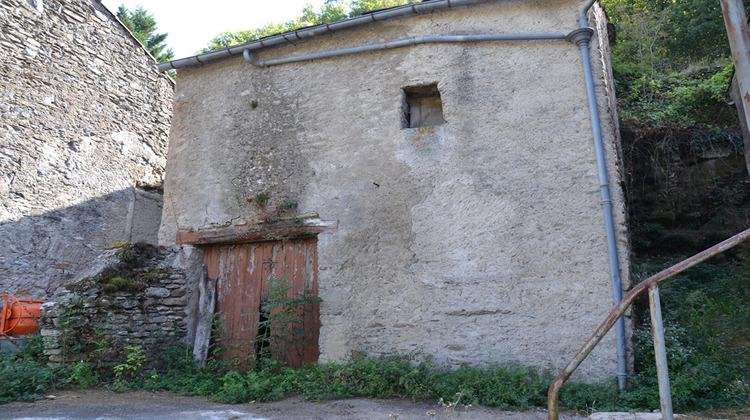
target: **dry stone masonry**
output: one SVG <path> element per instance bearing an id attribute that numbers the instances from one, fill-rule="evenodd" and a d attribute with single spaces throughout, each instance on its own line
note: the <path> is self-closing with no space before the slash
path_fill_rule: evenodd
<path id="1" fill-rule="evenodd" d="M 169 77 L 158 72 L 154 60 L 110 12 L 98 0 L 3 0 L 0 4 L 0 128 L 0 293 L 45 299 L 61 284 L 72 280 L 77 272 L 92 263 L 101 250 L 116 241 L 156 241 L 156 232 L 161 215 L 161 186 L 171 114 L 171 105 L 174 83 Z"/>
<path id="2" fill-rule="evenodd" d="M 63 286 L 42 309 L 41 332 L 45 340 L 45 351 L 52 363 L 63 363 L 65 355 L 60 338 L 72 333 L 61 319 L 77 310 L 76 329 L 90 330 L 93 337 L 88 337 L 92 341 L 104 339 L 108 348 L 122 349 L 127 345 L 143 347 L 153 343 L 158 337 L 173 334 L 181 340 L 189 335 L 188 331 L 191 327 L 188 322 L 189 299 L 194 294 L 185 272 L 175 267 L 182 256 L 179 250 L 172 248 L 158 248 L 142 244 L 123 244 L 123 246 L 104 252 L 95 264 L 94 274 L 74 283 Z M 87 337 L 78 337 L 79 345 L 85 343 Z"/>

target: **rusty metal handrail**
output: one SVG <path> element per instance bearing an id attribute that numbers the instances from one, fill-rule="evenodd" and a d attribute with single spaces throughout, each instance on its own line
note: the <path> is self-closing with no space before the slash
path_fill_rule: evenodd
<path id="1" fill-rule="evenodd" d="M 640 283 L 624 296 L 621 302 L 613 309 L 609 315 L 555 379 L 548 390 L 548 420 L 558 420 L 559 412 L 559 392 L 562 386 L 604 336 L 631 305 L 639 295 L 649 290 L 650 286 L 655 286 L 675 275 L 680 273 L 693 266 L 729 249 L 741 243 L 750 238 L 750 228 L 691 257 L 680 262 L 652 276 Z"/>

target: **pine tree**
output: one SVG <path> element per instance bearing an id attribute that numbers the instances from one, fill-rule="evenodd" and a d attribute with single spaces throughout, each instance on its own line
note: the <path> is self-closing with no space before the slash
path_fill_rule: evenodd
<path id="1" fill-rule="evenodd" d="M 159 63 L 174 59 L 174 52 L 170 49 L 164 50 L 166 47 L 165 41 L 168 35 L 167 33 L 161 34 L 155 33 L 156 27 L 156 22 L 151 14 L 149 14 L 144 8 L 140 6 L 132 13 L 122 5 L 120 5 L 116 14 L 120 20 L 133 34 L 156 60 Z"/>

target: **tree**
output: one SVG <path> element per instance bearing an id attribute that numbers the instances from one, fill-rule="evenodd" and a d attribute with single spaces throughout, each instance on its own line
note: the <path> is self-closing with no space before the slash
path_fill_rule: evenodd
<path id="1" fill-rule="evenodd" d="M 170 49 L 164 50 L 166 47 L 165 41 L 168 35 L 167 33 L 161 34 L 155 33 L 156 27 L 156 22 L 151 14 L 149 14 L 144 8 L 140 6 L 132 13 L 122 5 L 120 5 L 116 14 L 120 20 L 133 34 L 147 50 L 159 63 L 174 59 L 174 52 Z"/>
<path id="2" fill-rule="evenodd" d="M 310 5 L 306 6 L 299 17 L 285 23 L 273 23 L 251 30 L 227 32 L 223 32 L 214 37 L 200 53 L 206 52 L 244 43 L 261 38 L 283 32 L 295 30 L 301 27 L 337 21 L 344 18 L 357 16 L 370 11 L 417 2 L 421 0 L 351 0 L 348 6 L 341 0 L 326 0 L 319 13 Z"/>
<path id="3" fill-rule="evenodd" d="M 646 67 L 651 67 L 660 72 L 681 70 L 697 63 L 706 63 L 728 55 L 729 51 L 727 37 L 719 2 L 715 0 L 603 0 L 611 21 L 617 29 L 618 43 L 613 50 L 616 60 Z"/>
<path id="4" fill-rule="evenodd" d="M 417 2 L 422 0 L 352 0 L 349 6 L 350 10 L 350 17 L 358 16 L 371 11 L 383 9 Z"/>
<path id="5" fill-rule="evenodd" d="M 617 29 L 617 44 L 612 47 L 612 60 L 618 100 L 621 106 L 621 115 L 629 127 L 639 127 L 646 132 L 657 132 L 668 127 L 723 127 L 728 124 L 726 87 L 732 71 L 726 32 L 719 3 L 715 0 L 602 0 L 611 21 Z"/>

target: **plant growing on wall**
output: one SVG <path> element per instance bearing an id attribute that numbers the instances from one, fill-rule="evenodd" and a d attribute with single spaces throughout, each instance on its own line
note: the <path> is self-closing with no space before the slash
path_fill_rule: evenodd
<path id="1" fill-rule="evenodd" d="M 296 217 L 298 208 L 298 204 L 296 200 L 288 198 L 283 199 L 276 205 L 272 208 L 268 209 L 268 204 L 270 197 L 267 193 L 261 193 L 251 197 L 246 197 L 246 201 L 252 204 L 255 209 L 255 217 L 268 223 L 272 223 L 284 219 L 298 220 Z"/>
<path id="2" fill-rule="evenodd" d="M 254 341 L 256 356 L 260 362 L 274 360 L 284 364 L 289 364 L 293 357 L 301 358 L 304 346 L 304 337 L 313 328 L 304 324 L 305 316 L 310 310 L 311 304 L 322 301 L 309 288 L 297 293 L 292 293 L 293 286 L 288 280 L 289 276 L 285 275 L 280 278 L 273 274 L 265 282 L 265 288 L 260 307 L 260 319 L 256 324 L 258 335 Z"/>
<path id="3" fill-rule="evenodd" d="M 140 381 L 143 379 L 141 374 L 143 365 L 147 361 L 147 357 L 140 346 L 133 346 L 129 345 L 124 348 L 128 351 L 126 360 L 124 362 L 114 366 L 113 370 L 115 375 L 114 390 L 123 390 L 133 386 L 138 386 Z"/>
<path id="4" fill-rule="evenodd" d="M 58 317 L 58 321 L 57 330 L 59 331 L 58 342 L 63 356 L 63 360 L 67 361 L 89 359 L 96 358 L 102 352 L 104 345 L 102 341 L 102 330 L 96 326 L 91 325 L 86 315 L 86 305 L 91 303 L 84 298 L 77 296 L 66 301 L 62 302 L 62 309 Z"/>

